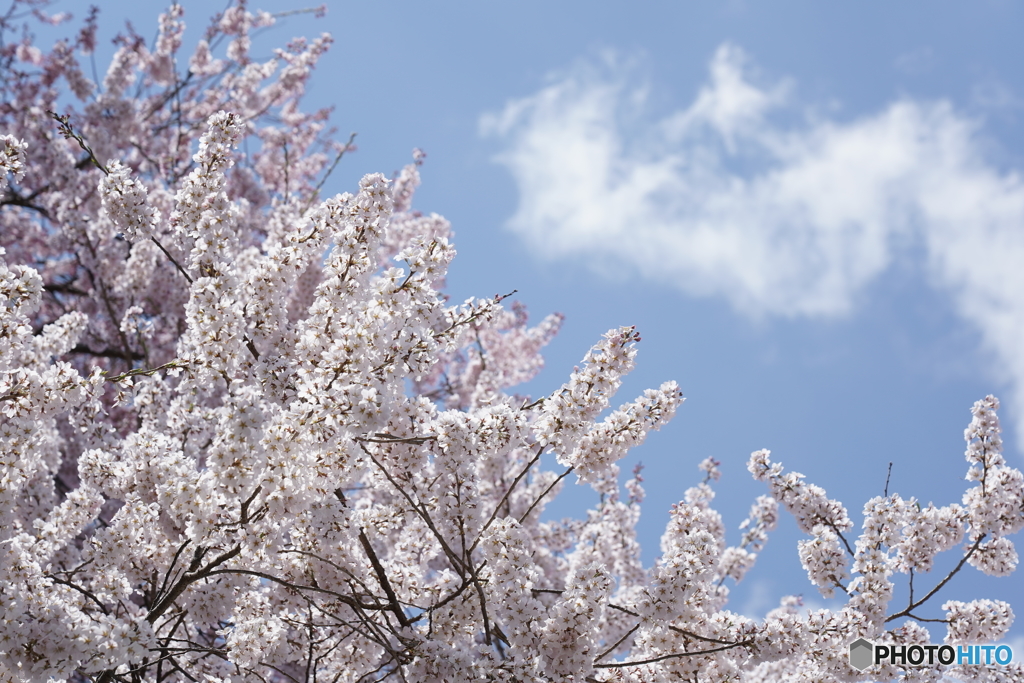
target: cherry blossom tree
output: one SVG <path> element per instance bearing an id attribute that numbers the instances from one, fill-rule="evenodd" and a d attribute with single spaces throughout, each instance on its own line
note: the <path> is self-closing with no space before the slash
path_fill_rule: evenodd
<path id="1" fill-rule="evenodd" d="M 859 533 L 846 507 L 758 451 L 748 469 L 769 491 L 753 503 L 737 545 L 729 546 L 722 516 L 711 507 L 719 463 L 701 462 L 702 477 L 673 508 L 654 567 L 642 566 L 636 531 L 643 494 L 639 473 L 620 487 L 619 459 L 672 417 L 684 399 L 673 381 L 611 410 L 613 396 L 633 364 L 639 335 L 630 326 L 609 331 L 554 393 L 534 399 L 510 392 L 542 368 L 541 350 L 559 330 L 557 314 L 530 327 L 525 309 L 500 295 L 451 305 L 443 293 L 446 270 L 455 253 L 447 220 L 412 210 L 422 154 L 393 178 L 367 174 L 352 194 L 321 197 L 324 181 L 352 144 L 335 142 L 326 111 L 303 113 L 299 104 L 313 67 L 332 39 L 295 40 L 264 63 L 250 56 L 251 32 L 276 20 L 239 2 L 216 17 L 189 56 L 182 52 L 183 9 L 175 4 L 162 15 L 154 43 L 127 29 L 102 80 L 87 78 L 79 61 L 96 50 L 98 12 L 47 51 L 34 44 L 31 21 L 59 24 L 68 16 L 43 14 L 41 0 L 15 0 L 0 20 L 0 408 L 0 678 L 6 681 L 637 681 L 939 681 L 946 672 L 963 680 L 1021 681 L 1021 666 L 849 667 L 847 645 L 860 636 L 881 643 L 982 643 L 1001 639 L 1013 621 L 1009 604 L 987 600 L 939 603 L 942 586 L 968 564 L 991 575 L 1010 575 L 1019 561 L 1009 536 L 1024 527 L 1024 477 L 1003 459 L 994 397 L 977 402 L 967 431 L 968 487 L 961 503 L 937 507 L 893 494 L 868 500 Z M 778 517 L 780 503 L 808 535 L 797 551 L 813 585 L 846 601 L 841 609 L 807 611 L 791 596 L 760 621 L 727 610 L 729 588 L 751 569 Z M 600 504 L 578 520 L 546 521 L 542 512 L 571 475 L 600 493 Z M 962 558 L 946 577 L 927 573 L 942 550 Z M 917 586 L 906 605 L 891 604 L 898 573 Z M 539 462 L 546 453 L 563 469 L 546 472 Z"/>

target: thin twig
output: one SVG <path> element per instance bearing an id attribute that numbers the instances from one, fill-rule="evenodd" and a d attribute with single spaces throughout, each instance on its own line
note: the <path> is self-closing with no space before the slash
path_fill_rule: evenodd
<path id="1" fill-rule="evenodd" d="M 750 645 L 754 641 L 745 641 L 737 643 L 699 651 L 675 653 L 668 654 L 648 659 L 628 662 L 620 662 L 604 664 L 593 663 L 594 668 L 622 668 L 654 663 L 670 659 L 710 654 L 727 650 L 737 647 Z"/>
<path id="2" fill-rule="evenodd" d="M 547 495 L 552 489 L 575 469 L 570 467 L 558 477 L 550 484 L 531 505 L 519 520 L 521 525 L 529 516 L 534 509 Z"/>
<path id="3" fill-rule="evenodd" d="M 333 172 L 343 157 L 346 152 L 352 149 L 352 144 L 357 134 L 353 131 L 345 145 L 336 156 L 332 164 L 324 175 L 315 187 L 313 192 L 304 210 L 304 212 L 310 208 L 316 200 L 322 187 Z"/>
<path id="4" fill-rule="evenodd" d="M 178 270 L 190 285 L 193 283 L 193 279 L 157 239 L 155 236 L 151 236 L 150 238 Z"/>
<path id="5" fill-rule="evenodd" d="M 118 383 L 129 377 L 136 376 L 151 376 L 160 371 L 166 369 L 183 367 L 186 363 L 178 359 L 175 359 L 159 366 L 148 369 L 139 368 L 130 370 L 124 373 L 111 377 L 105 378 L 111 382 Z"/>
<path id="6" fill-rule="evenodd" d="M 687 637 L 709 643 L 723 645 L 736 645 L 731 642 L 699 635 L 672 625 L 668 623 L 665 627 L 674 632 Z M 608 607 L 632 616 L 639 618 L 641 615 L 637 612 L 613 603 L 609 603 Z"/>
<path id="7" fill-rule="evenodd" d="M 930 591 L 918 601 L 909 604 L 907 608 L 886 618 L 885 623 L 905 616 L 909 616 L 911 611 L 922 605 L 934 595 L 956 575 L 978 549 L 988 534 L 982 534 L 958 563 L 955 568 Z"/>
<path id="8" fill-rule="evenodd" d="M 614 652 L 618 647 L 640 628 L 640 624 L 638 623 L 630 629 L 614 644 L 598 656 L 594 661 L 597 662 Z"/>
<path id="9" fill-rule="evenodd" d="M 470 547 L 469 552 L 472 553 L 483 536 L 485 532 L 493 522 L 499 513 L 500 509 L 508 499 L 513 491 L 526 475 L 529 471 L 539 460 L 543 452 L 543 447 L 538 447 L 537 452 L 515 479 L 506 491 L 487 521 L 481 528 L 476 541 Z"/>
<path id="10" fill-rule="evenodd" d="M 88 159 L 99 169 L 104 172 L 105 175 L 109 175 L 109 170 L 102 164 L 98 160 L 92 150 L 81 135 L 76 132 L 70 122 L 70 115 L 59 115 L 47 109 L 47 113 L 58 123 L 58 130 L 65 139 L 74 139 L 78 144 L 82 150 L 88 154 Z"/>

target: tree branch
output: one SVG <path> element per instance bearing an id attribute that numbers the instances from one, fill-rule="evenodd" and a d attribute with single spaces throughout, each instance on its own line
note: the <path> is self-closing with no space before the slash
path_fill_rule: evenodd
<path id="1" fill-rule="evenodd" d="M 978 549 L 988 534 L 982 534 L 975 542 L 959 562 L 953 570 L 944 578 L 930 591 L 918 601 L 910 603 L 907 608 L 886 618 L 884 623 L 886 623 L 905 616 L 910 616 L 910 612 L 923 604 L 933 596 L 957 574 Z"/>

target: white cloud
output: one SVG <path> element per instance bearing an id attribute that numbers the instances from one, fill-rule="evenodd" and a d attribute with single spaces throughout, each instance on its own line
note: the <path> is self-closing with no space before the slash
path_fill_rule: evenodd
<path id="1" fill-rule="evenodd" d="M 1024 100 L 1005 84 L 997 80 L 988 80 L 977 83 L 973 88 L 971 99 L 974 106 L 984 111 L 999 115 L 1004 118 L 1016 116 L 1024 107 Z"/>
<path id="2" fill-rule="evenodd" d="M 635 275 L 668 284 L 694 296 L 721 296 L 749 316 L 831 316 L 847 313 L 864 287 L 891 265 L 911 258 L 910 245 L 924 246 L 933 283 L 951 293 L 960 313 L 980 329 L 986 346 L 998 357 L 1000 373 L 1016 386 L 1018 400 L 1024 397 L 1024 187 L 1018 174 L 1000 172 L 982 157 L 976 123 L 944 102 L 896 101 L 879 113 L 849 121 L 830 120 L 790 105 L 786 85 L 769 88 L 752 83 L 742 50 L 723 44 L 711 60 L 710 79 L 691 106 L 651 122 L 645 118 L 646 89 L 628 83 L 638 70 L 607 57 L 601 65 L 580 65 L 531 96 L 508 103 L 503 112 L 482 118 L 482 131 L 503 141 L 499 161 L 511 171 L 521 191 L 518 209 L 508 223 L 545 259 L 576 259 L 607 275 Z"/>

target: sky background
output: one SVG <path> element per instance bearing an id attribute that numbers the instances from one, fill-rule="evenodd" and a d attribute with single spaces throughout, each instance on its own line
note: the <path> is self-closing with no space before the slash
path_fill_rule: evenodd
<path id="1" fill-rule="evenodd" d="M 601 334 L 612 327 L 635 324 L 642 334 L 636 369 L 623 386 L 620 403 L 667 379 L 677 379 L 688 399 L 672 423 L 622 463 L 624 473 L 642 460 L 648 495 L 639 532 L 646 564 L 654 562 L 670 506 L 701 478 L 696 464 L 709 455 L 723 462 L 716 503 L 735 542 L 752 500 L 766 490 L 745 471 L 750 452 L 760 448 L 846 504 L 859 529 L 863 503 L 883 492 L 891 461 L 890 491 L 940 505 L 959 502 L 966 485 L 963 435 L 973 402 L 992 392 L 1001 398 L 1008 460 L 1021 468 L 1024 414 L 1024 189 L 1019 174 L 1024 165 L 1024 5 L 1007 1 L 779 2 L 413 2 L 329 3 L 327 17 L 289 16 L 256 40 L 256 58 L 295 36 L 332 32 L 336 41 L 313 75 L 307 107 L 333 106 L 339 138 L 357 131 L 358 153 L 346 157 L 326 188 L 350 191 L 365 172 L 392 173 L 410 160 L 413 146 L 427 152 L 415 207 L 451 219 L 458 251 L 448 282 L 453 300 L 517 291 L 537 322 L 554 310 L 566 314 L 563 331 L 547 350 L 547 369 L 523 391 L 541 395 L 557 388 Z M 800 567 L 795 546 L 801 534 L 786 514 L 755 567 L 733 591 L 730 608 L 760 617 L 785 594 L 803 594 L 807 605 L 826 605 Z M 944 599 L 1001 598 L 1024 610 L 1022 578 L 991 579 L 967 567 L 922 614 L 938 618 Z M 128 18 L 143 35 L 152 35 L 164 3 L 100 1 L 102 35 L 109 38 Z M 222 4 L 184 1 L 188 47 Z M 593 499 L 583 487 L 569 486 L 548 515 L 579 515 Z M 932 586 L 958 558 L 948 557 L 916 585 Z M 274 1 L 249 6 L 278 13 L 295 5 Z M 1012 629 L 1024 655 L 1024 623 Z M 101 70 L 113 48 L 97 55 Z M 57 5 L 81 13 L 78 2 Z M 893 608 L 907 600 L 900 588 Z"/>

